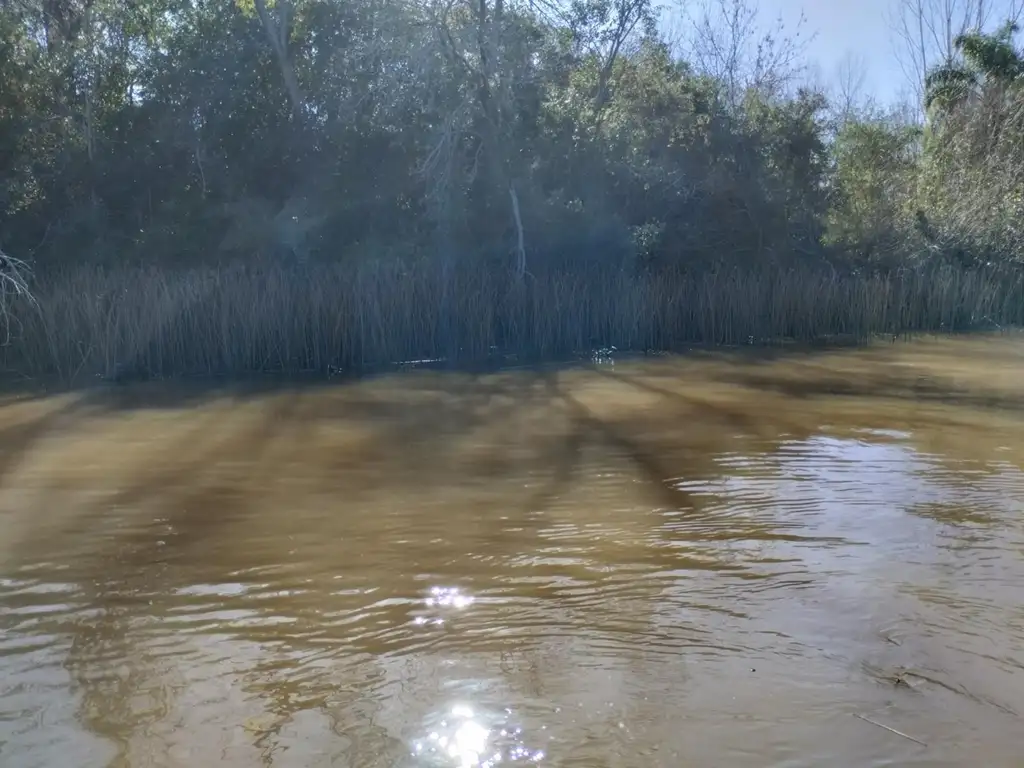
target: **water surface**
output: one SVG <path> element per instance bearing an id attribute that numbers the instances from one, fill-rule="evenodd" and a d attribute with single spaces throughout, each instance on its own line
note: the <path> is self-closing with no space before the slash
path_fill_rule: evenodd
<path id="1" fill-rule="evenodd" d="M 11 400 L 0 411 L 0 763 L 7 768 L 41 766 L 492 766 L 511 762 L 547 766 L 1019 766 L 1024 722 L 1024 400 L 1024 341 L 1003 339 L 920 342 L 861 351 L 752 357 L 711 355 L 475 376 L 419 371 L 353 383 L 281 388 L 148 385 L 98 393 Z"/>

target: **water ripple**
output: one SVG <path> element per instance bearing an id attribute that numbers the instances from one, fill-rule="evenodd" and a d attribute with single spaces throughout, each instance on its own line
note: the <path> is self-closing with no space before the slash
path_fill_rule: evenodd
<path id="1" fill-rule="evenodd" d="M 430 473 L 458 467 L 434 485 L 415 466 L 433 456 L 412 451 L 400 429 L 358 444 L 375 457 L 363 465 L 340 447 L 351 435 L 319 421 L 246 476 L 238 464 L 182 474 L 176 485 L 99 510 L 32 562 L 28 554 L 0 562 L 0 764 L 18 766 L 60 764 L 70 753 L 82 765 L 193 765 L 212 758 L 226 765 L 325 765 L 493 768 L 506 762 L 570 765 L 955 765 L 974 755 L 1008 766 L 1019 751 L 1019 713 L 1024 712 L 1024 614 L 1017 594 L 1024 579 L 1024 473 L 1010 461 L 1012 436 L 1002 435 L 996 461 L 943 449 L 938 427 L 846 428 L 840 410 L 798 416 L 786 431 L 745 429 L 745 413 L 716 390 L 708 394 L 706 424 L 696 407 L 676 423 L 649 404 L 636 414 L 637 428 L 551 402 L 529 417 L 545 427 L 539 447 L 526 444 L 527 426 L 516 417 L 482 436 L 440 428 Z M 868 714 L 933 746 L 923 747 L 858 722 L 851 714 Z M 603 379 L 579 400 L 598 415 L 607 392 Z M 289 452 L 326 434 L 336 441 L 294 462 Z M 334 488 L 342 475 L 353 485 L 349 494 Z M 372 392 L 355 408 L 377 409 Z M 271 474 L 284 490 L 258 482 Z M 262 490 L 247 493 L 238 475 Z M 964 441 L 981 429 L 955 432 Z"/>

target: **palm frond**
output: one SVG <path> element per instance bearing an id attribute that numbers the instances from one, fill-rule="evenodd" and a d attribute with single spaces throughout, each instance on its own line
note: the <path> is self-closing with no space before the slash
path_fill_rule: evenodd
<path id="1" fill-rule="evenodd" d="M 1015 23 L 1009 22 L 992 34 L 985 34 L 977 30 L 963 33 L 957 36 L 954 41 L 956 48 L 963 56 L 966 66 L 981 75 L 987 80 L 996 80 L 1002 82 L 1008 82 L 1024 74 L 1024 61 L 1013 45 L 1013 36 L 1018 29 Z"/>
<path id="2" fill-rule="evenodd" d="M 925 82 L 925 107 L 930 110 L 934 107 L 948 109 L 964 102 L 978 84 L 978 77 L 976 73 L 968 68 L 950 61 L 945 64 L 934 68 L 928 73 Z"/>

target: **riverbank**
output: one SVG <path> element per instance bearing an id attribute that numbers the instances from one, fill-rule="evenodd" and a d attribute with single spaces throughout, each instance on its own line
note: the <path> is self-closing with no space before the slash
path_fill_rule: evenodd
<path id="1" fill-rule="evenodd" d="M 528 276 L 521 282 L 481 265 L 456 267 L 445 280 L 435 264 L 325 265 L 289 268 L 264 264 L 169 271 L 149 268 L 82 268 L 39 277 L 31 286 L 37 302 L 15 304 L 10 311 L 11 340 L 3 351 L 3 368 L 20 376 L 55 379 L 71 386 L 101 378 L 160 378 L 199 374 L 240 375 L 271 371 L 287 373 L 361 370 L 404 360 L 486 361 L 511 355 L 517 359 L 555 359 L 601 348 L 676 351 L 688 345 L 757 345 L 780 340 L 811 341 L 833 337 L 863 341 L 875 335 L 958 331 L 1024 324 L 1024 288 L 1019 277 L 983 270 L 934 269 L 883 276 L 774 268 L 677 276 L 624 275 L 621 271 L 583 270 Z"/>

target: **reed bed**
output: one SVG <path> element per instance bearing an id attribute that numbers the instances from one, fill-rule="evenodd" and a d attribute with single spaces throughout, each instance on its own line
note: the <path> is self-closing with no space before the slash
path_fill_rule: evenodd
<path id="1" fill-rule="evenodd" d="M 629 276 L 617 271 L 579 270 L 526 277 L 522 282 L 481 266 L 457 266 L 444 281 L 435 264 L 411 265 L 230 266 L 173 271 L 150 268 L 82 268 L 36 278 L 33 299 L 10 308 L 10 340 L 2 353 L 6 370 L 33 377 L 56 377 L 70 385 L 97 376 L 133 375 L 159 377 L 195 374 L 245 374 L 254 372 L 353 369 L 404 360 L 445 357 L 456 360 L 481 360 L 498 350 L 535 358 L 552 358 L 611 344 L 622 349 L 674 350 L 689 344 L 729 345 L 793 340 L 806 341 L 837 335 L 865 340 L 876 334 L 902 334 L 1024 324 L 1024 290 L 1020 278 L 992 271 L 939 268 L 883 276 L 830 273 L 814 269 L 738 269 L 698 275 Z"/>

